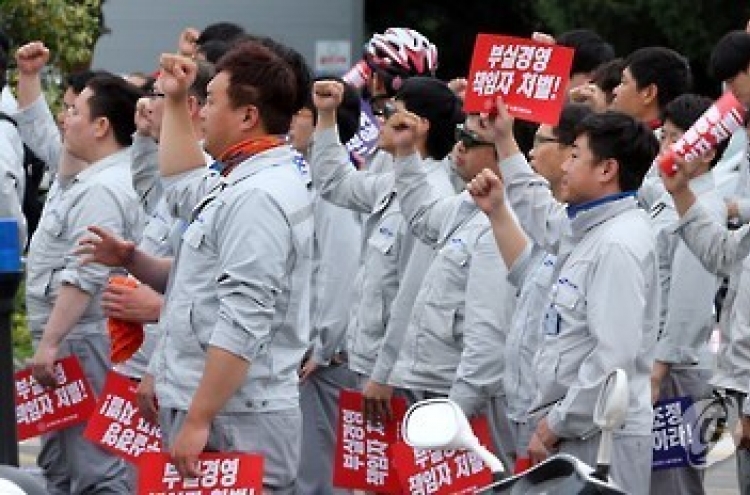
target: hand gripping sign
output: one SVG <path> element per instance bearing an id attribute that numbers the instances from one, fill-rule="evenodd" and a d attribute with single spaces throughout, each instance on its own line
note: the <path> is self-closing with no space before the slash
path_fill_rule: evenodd
<path id="1" fill-rule="evenodd" d="M 511 116 L 527 120 L 556 126 L 565 101 L 570 70 L 572 65 L 573 50 L 564 46 L 551 45 L 527 39 L 486 34 L 479 34 L 476 39 L 468 81 L 463 110 L 467 113 L 494 113 L 495 109 L 495 97 L 501 94 Z"/>
<path id="2" fill-rule="evenodd" d="M 677 168 L 675 161 L 677 157 L 689 162 L 701 156 L 715 147 L 743 125 L 746 110 L 731 91 L 726 91 L 683 135 L 679 140 L 671 145 L 669 150 L 657 157 L 657 163 L 662 173 L 668 176 L 675 175 Z"/>
<path id="3" fill-rule="evenodd" d="M 141 414 L 136 402 L 137 383 L 130 379 L 111 370 L 107 377 L 100 398 L 95 411 L 91 417 L 84 432 L 84 437 L 96 444 L 131 463 L 137 464 L 145 452 L 157 452 L 161 450 L 161 434 L 158 426 L 146 420 Z"/>
<path id="4" fill-rule="evenodd" d="M 362 404 L 363 400 L 361 393 L 343 389 L 339 399 L 339 414 L 337 428 L 337 441 L 335 453 L 333 483 L 335 487 L 365 490 L 381 493 L 401 494 L 397 473 L 392 462 L 392 447 L 398 441 L 401 422 L 406 411 L 406 404 L 403 399 L 393 398 L 391 404 L 394 415 L 394 419 L 378 425 L 365 421 Z"/>
<path id="5" fill-rule="evenodd" d="M 29 368 L 15 373 L 15 397 L 18 437 L 19 441 L 34 437 L 49 432 L 63 429 L 88 420 L 95 407 L 96 399 L 76 356 L 70 356 L 55 362 L 54 369 L 57 384 L 56 388 L 44 388 L 35 381 Z"/>

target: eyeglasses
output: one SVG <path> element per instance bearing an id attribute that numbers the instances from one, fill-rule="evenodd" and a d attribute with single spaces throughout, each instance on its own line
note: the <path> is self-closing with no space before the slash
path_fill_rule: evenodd
<path id="1" fill-rule="evenodd" d="M 535 135 L 533 139 L 533 146 L 535 147 L 548 143 L 557 143 L 561 142 L 557 138 L 538 135 Z"/>
<path id="2" fill-rule="evenodd" d="M 378 109 L 373 111 L 373 115 L 382 117 L 386 122 L 393 115 L 398 112 L 398 109 L 392 101 L 389 100 L 384 102 L 382 106 Z"/>
<path id="3" fill-rule="evenodd" d="M 460 142 L 466 150 L 476 147 L 483 146 L 494 146 L 494 143 L 483 140 L 475 133 L 465 128 L 465 124 L 457 124 L 455 132 L 455 138 L 456 142 Z"/>

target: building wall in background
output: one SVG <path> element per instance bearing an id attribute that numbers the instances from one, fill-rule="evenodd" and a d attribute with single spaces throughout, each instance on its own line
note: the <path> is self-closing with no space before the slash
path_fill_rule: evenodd
<path id="1" fill-rule="evenodd" d="M 101 37 L 96 46 L 92 67 L 119 73 L 155 71 L 159 54 L 166 52 L 175 52 L 179 35 L 184 27 L 191 26 L 201 29 L 214 22 L 229 21 L 241 25 L 250 33 L 270 36 L 300 51 L 313 69 L 319 72 L 340 72 L 336 69 L 344 61 L 341 55 L 346 55 L 348 65 L 360 58 L 364 27 L 363 0 L 107 0 L 104 4 L 104 20 L 111 33 Z"/>

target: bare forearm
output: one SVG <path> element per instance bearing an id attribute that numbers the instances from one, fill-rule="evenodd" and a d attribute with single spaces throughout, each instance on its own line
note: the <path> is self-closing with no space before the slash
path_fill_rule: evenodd
<path id="1" fill-rule="evenodd" d="M 489 217 L 492 227 L 496 243 L 507 268 L 511 268 L 523 253 L 529 241 L 510 211 L 505 204 Z"/>
<path id="2" fill-rule="evenodd" d="M 164 178 L 205 166 L 205 159 L 193 129 L 187 99 L 181 100 L 174 100 L 170 98 L 165 98 L 165 105 L 161 130 L 158 157 L 160 173 Z"/>
<path id="3" fill-rule="evenodd" d="M 189 408 L 187 419 L 207 423 L 213 420 L 244 382 L 250 366 L 249 362 L 219 347 L 209 346 L 203 376 Z"/>
<path id="4" fill-rule="evenodd" d="M 166 289 L 167 282 L 172 265 L 173 258 L 167 258 L 152 256 L 138 249 L 134 249 L 132 256 L 123 267 L 132 275 L 140 281 L 154 289 L 154 290 L 163 294 Z"/>
<path id="5" fill-rule="evenodd" d="M 331 128 L 336 125 L 336 111 L 318 111 L 318 117 L 316 127 L 317 130 L 323 130 Z"/>
<path id="6" fill-rule="evenodd" d="M 28 107 L 37 100 L 38 97 L 42 94 L 41 79 L 38 73 L 31 75 L 20 73 L 19 76 L 17 90 L 17 98 L 19 109 L 24 109 Z"/>
<path id="7" fill-rule="evenodd" d="M 91 300 L 91 295 L 75 286 L 68 284 L 63 284 L 60 289 L 52 311 L 45 327 L 42 340 L 50 343 L 56 346 L 67 336 L 78 322 L 88 306 Z"/>
<path id="8" fill-rule="evenodd" d="M 682 190 L 673 192 L 672 195 L 675 205 L 677 211 L 680 217 L 683 217 L 685 214 L 695 202 L 696 199 L 694 194 L 688 186 Z"/>

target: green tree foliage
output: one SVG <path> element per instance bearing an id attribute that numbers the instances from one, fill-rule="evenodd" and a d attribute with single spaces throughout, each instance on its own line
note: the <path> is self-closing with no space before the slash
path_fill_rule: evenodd
<path id="1" fill-rule="evenodd" d="M 67 73 L 89 65 L 95 44 L 99 37 L 104 31 L 101 12 L 102 0 L 0 0 L 0 27 L 11 38 L 14 48 L 33 40 L 41 40 L 51 49 L 53 65 L 62 73 Z"/>
<path id="2" fill-rule="evenodd" d="M 667 46 L 680 52 L 690 60 L 696 80 L 696 90 L 709 94 L 718 92 L 718 85 L 706 72 L 706 66 L 713 46 L 721 36 L 732 29 L 743 29 L 750 18 L 750 2 L 719 0 L 682 0 L 678 2 L 671 0 L 568 0 L 564 3 L 553 0 L 536 0 L 534 8 L 537 16 L 557 34 L 571 29 L 586 27 L 596 31 L 615 46 L 617 53 L 623 56 L 640 47 L 655 45 Z"/>

